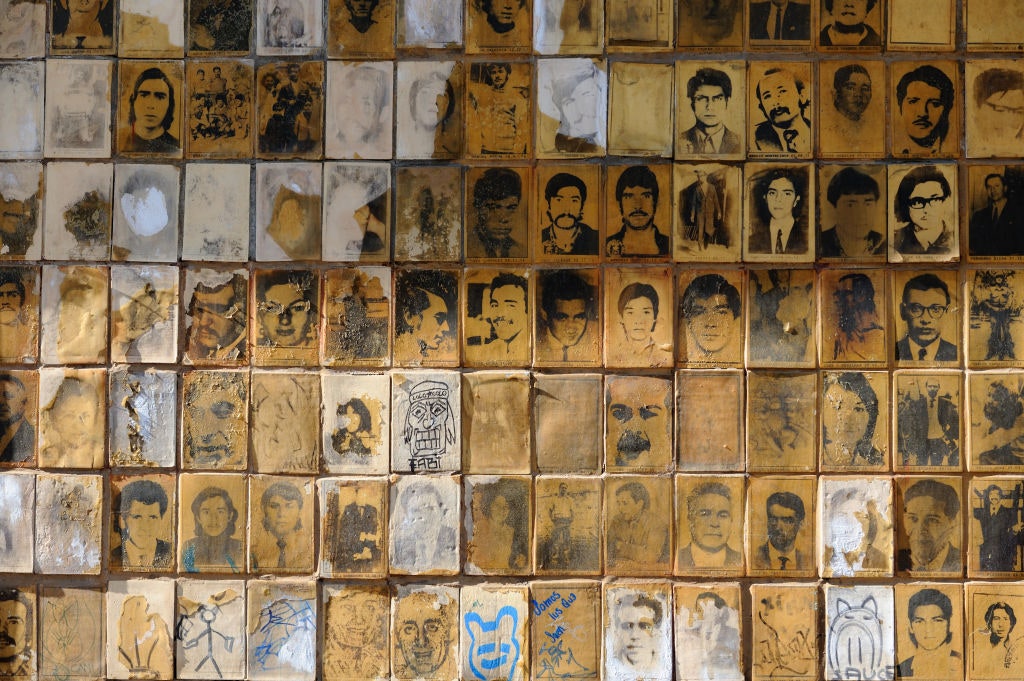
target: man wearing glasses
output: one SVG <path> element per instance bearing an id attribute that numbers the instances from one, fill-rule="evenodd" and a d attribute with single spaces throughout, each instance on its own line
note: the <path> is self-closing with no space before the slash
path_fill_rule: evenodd
<path id="1" fill-rule="evenodd" d="M 905 255 L 949 255 L 955 245 L 954 233 L 947 223 L 948 206 L 947 202 L 951 194 L 951 187 L 945 176 L 938 168 L 931 166 L 919 166 L 909 171 L 900 182 L 894 202 L 895 218 L 904 225 L 894 231 L 893 244 L 896 252 Z"/>
<path id="2" fill-rule="evenodd" d="M 904 286 L 900 308 L 900 315 L 907 325 L 907 334 L 896 343 L 896 359 L 900 361 L 929 362 L 957 361 L 957 346 L 942 338 L 942 321 L 948 311 L 951 300 L 947 284 L 934 274 L 926 273 L 911 278 Z"/>

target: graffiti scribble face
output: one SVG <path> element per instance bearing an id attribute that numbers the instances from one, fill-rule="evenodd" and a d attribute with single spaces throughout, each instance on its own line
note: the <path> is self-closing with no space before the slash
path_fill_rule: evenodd
<path id="1" fill-rule="evenodd" d="M 489 679 L 511 678 L 519 660 L 520 646 L 517 636 L 519 619 L 518 612 L 511 606 L 505 606 L 499 610 L 494 620 L 485 620 L 476 612 L 467 613 L 464 617 L 464 624 L 470 639 L 468 658 L 470 669 L 474 677 L 482 681 Z"/>

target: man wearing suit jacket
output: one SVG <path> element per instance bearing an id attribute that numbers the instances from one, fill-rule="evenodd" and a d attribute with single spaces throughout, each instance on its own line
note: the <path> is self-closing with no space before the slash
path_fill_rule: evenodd
<path id="1" fill-rule="evenodd" d="M 908 280 L 904 287 L 900 309 L 901 318 L 907 323 L 907 334 L 896 343 L 896 360 L 903 361 L 951 362 L 957 360 L 957 347 L 952 343 L 942 338 L 942 321 L 946 314 L 951 300 L 948 285 L 933 273 L 925 273 Z"/>
<path id="2" fill-rule="evenodd" d="M 751 220 L 748 241 L 748 252 L 754 254 L 796 255 L 808 253 L 808 228 L 806 216 L 801 214 L 800 206 L 805 194 L 805 183 L 795 170 L 787 168 L 778 168 L 767 173 L 755 186 L 754 202 L 758 219 Z"/>
<path id="3" fill-rule="evenodd" d="M 725 126 L 724 117 L 732 96 L 732 85 L 730 77 L 726 72 L 712 68 L 701 68 L 687 81 L 687 95 L 696 119 L 695 125 L 683 133 L 686 152 L 690 154 L 731 154 L 740 153 L 742 149 L 739 136 Z"/>
<path id="4" fill-rule="evenodd" d="M 692 542 L 678 551 L 677 562 L 679 569 L 723 569 L 742 568 L 742 553 L 727 545 L 731 535 L 732 517 L 732 494 L 729 488 L 721 482 L 712 481 L 698 484 L 687 497 L 687 516 Z"/>
<path id="5" fill-rule="evenodd" d="M 903 528 L 908 538 L 908 547 L 897 550 L 897 569 L 903 571 L 960 574 L 962 567 L 961 552 L 958 544 L 960 500 L 956 490 L 948 484 L 931 479 L 921 479 L 909 486 L 903 494 Z"/>
<path id="6" fill-rule="evenodd" d="M 760 2 L 752 2 L 750 6 L 750 40 L 761 40 L 792 41 L 799 40 L 808 41 L 810 37 L 810 6 L 793 0 L 771 0 Z"/>
<path id="7" fill-rule="evenodd" d="M 802 570 L 808 568 L 807 557 L 796 546 L 796 541 L 805 516 L 805 508 L 802 499 L 793 492 L 783 491 L 771 494 L 766 501 L 767 523 L 767 533 L 768 541 L 758 547 L 752 559 L 752 567 L 759 570 Z"/>
<path id="8" fill-rule="evenodd" d="M 1024 234 L 1020 234 L 1024 227 L 1017 204 L 1008 200 L 1005 178 L 996 172 L 986 176 L 984 184 L 988 198 L 988 204 L 971 215 L 969 230 L 969 249 L 971 255 L 1019 255 L 1024 253 Z"/>

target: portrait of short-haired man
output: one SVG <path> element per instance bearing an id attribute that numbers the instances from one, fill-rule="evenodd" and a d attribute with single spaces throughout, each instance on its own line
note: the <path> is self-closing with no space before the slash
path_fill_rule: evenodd
<path id="1" fill-rule="evenodd" d="M 37 269 L 12 267 L 0 269 L 0 360 L 11 362 L 33 361 L 37 354 L 37 342 L 39 322 L 39 274 Z"/>
<path id="2" fill-rule="evenodd" d="M 852 158 L 875 158 L 885 154 L 885 88 L 886 76 L 884 63 L 876 60 L 862 59 L 855 61 L 821 62 L 819 73 L 819 99 L 817 105 L 819 120 L 819 149 L 821 157 Z"/>
<path id="3" fill-rule="evenodd" d="M 604 596 L 607 626 L 604 634 L 605 658 L 605 670 L 609 678 L 664 681 L 672 678 L 671 660 L 670 595 L 665 584 L 655 584 L 645 588 L 622 585 L 605 585 Z"/>
<path id="4" fill-rule="evenodd" d="M 916 584 L 900 584 L 895 587 L 898 623 L 905 612 L 906 626 L 897 626 L 897 650 L 898 654 L 897 677 L 942 680 L 962 679 L 964 675 L 961 632 L 962 610 L 960 588 L 951 589 L 952 599 L 947 591 L 948 585 L 938 585 L 922 588 Z M 901 612 L 903 599 L 907 597 L 905 610 Z"/>
<path id="5" fill-rule="evenodd" d="M 804 166 L 762 166 L 759 170 L 749 169 L 747 181 L 749 189 L 749 198 L 747 210 L 747 232 L 744 254 L 755 260 L 767 260 L 811 261 L 814 256 L 813 235 L 810 231 L 809 221 L 814 212 L 813 181 L 811 168 Z"/>
<path id="6" fill-rule="evenodd" d="M 960 482 L 958 478 L 906 478 L 897 481 L 902 507 L 900 518 L 900 530 L 897 536 L 896 569 L 912 576 L 961 576 L 963 566 L 961 552 L 962 541 Z"/>
<path id="7" fill-rule="evenodd" d="M 185 358 L 196 364 L 233 364 L 244 361 L 247 357 L 248 315 L 248 280 L 244 273 L 205 270 L 195 273 L 194 285 L 186 312 L 187 320 Z M 190 271 L 186 276 L 194 274 Z"/>
<path id="8" fill-rule="evenodd" d="M 744 147 L 742 131 L 743 74 L 722 64 L 700 67 L 690 75 L 685 62 L 677 62 L 677 81 L 687 76 L 685 90 L 680 88 L 676 110 L 680 123 L 676 152 L 676 158 L 694 156 L 728 156 L 742 154 Z M 737 99 L 740 103 L 735 110 L 729 108 Z M 692 122 L 691 126 L 683 128 L 684 122 Z M 729 123 L 740 131 L 729 129 Z M 687 104 L 693 115 L 686 111 Z M 737 93 L 734 99 L 734 87 Z"/>
<path id="9" fill-rule="evenodd" d="M 1020 166 L 975 166 L 970 169 L 969 180 L 970 191 L 968 208 L 969 220 L 968 252 L 971 257 L 1018 256 L 1024 254 L 1024 189 Z"/>
<path id="10" fill-rule="evenodd" d="M 553 174 L 544 184 L 542 202 L 538 212 L 542 213 L 540 221 L 543 226 L 540 231 L 540 247 L 545 257 L 554 256 L 571 256 L 592 261 L 601 253 L 599 230 L 586 222 L 599 217 L 599 192 L 593 190 L 597 189 L 597 173 L 592 167 L 571 168 L 572 172 L 559 171 Z"/>
<path id="11" fill-rule="evenodd" d="M 965 86 L 971 88 L 964 94 L 967 101 L 967 116 L 966 153 L 968 157 L 1010 156 L 1019 157 L 1024 154 L 1024 72 L 1013 62 L 976 60 L 968 65 L 965 75 Z"/>
<path id="12" fill-rule="evenodd" d="M 810 63 L 793 62 L 784 64 L 753 68 L 749 71 L 749 83 L 752 87 L 754 96 L 749 98 L 748 109 L 748 133 L 751 146 L 749 153 L 753 155 L 809 158 L 813 150 L 811 122 L 811 100 Z"/>
<path id="13" fill-rule="evenodd" d="M 685 274 L 681 275 L 680 286 L 685 282 L 679 301 L 680 335 L 679 339 L 680 361 L 690 365 L 730 366 L 742 363 L 742 304 L 740 290 L 742 286 L 737 273 L 716 273 L 699 273 L 687 282 Z"/>
<path id="14" fill-rule="evenodd" d="M 841 259 L 867 259 L 884 261 L 888 245 L 885 225 L 886 215 L 884 196 L 882 192 L 885 186 L 884 180 L 880 183 L 869 166 L 843 166 L 839 167 L 826 167 L 822 169 L 819 191 L 823 194 L 819 203 L 821 207 L 820 230 L 818 237 L 818 254 L 820 258 Z"/>
<path id="15" fill-rule="evenodd" d="M 946 157 L 955 155 L 959 146 L 960 131 L 956 92 L 958 85 L 957 69 L 954 64 L 945 61 L 937 64 L 925 64 L 911 68 L 913 64 L 894 65 L 890 75 L 894 85 L 892 100 L 895 105 L 891 107 L 892 121 L 892 154 L 898 157 Z"/>
<path id="16" fill-rule="evenodd" d="M 606 568 L 608 574 L 645 574 L 660 575 L 669 574 L 671 567 L 671 481 L 665 478 L 633 476 L 619 476 L 605 480 L 605 542 Z"/>
<path id="17" fill-rule="evenodd" d="M 140 478 L 125 477 L 113 483 L 117 502 L 112 508 L 111 534 L 118 539 L 118 545 L 112 548 L 110 554 L 110 568 L 128 571 L 170 570 L 174 563 L 174 537 L 172 528 L 173 508 L 173 481 L 168 479 Z M 169 482 L 172 486 L 170 495 L 165 487 Z M 166 516 L 169 508 L 172 515 Z"/>
<path id="18" fill-rule="evenodd" d="M 748 559 L 750 572 L 758 574 L 801 575 L 811 573 L 815 570 L 813 551 L 814 539 L 814 480 L 809 477 L 796 478 L 752 478 L 748 488 L 748 525 L 750 529 L 748 540 Z"/>
<path id="19" fill-rule="evenodd" d="M 606 365 L 616 367 L 665 367 L 674 364 L 672 345 L 674 339 L 671 279 L 671 273 L 662 267 L 649 270 L 609 272 L 605 279 L 605 345 Z"/>
<path id="20" fill-rule="evenodd" d="M 675 569 L 676 574 L 689 575 L 701 575 L 709 573 L 741 574 L 744 564 L 742 551 L 743 519 L 742 509 L 744 500 L 742 479 L 731 477 L 712 479 L 696 477 L 676 477 L 677 514 L 677 536 L 679 547 L 676 554 Z"/>
<path id="21" fill-rule="evenodd" d="M 890 194 L 893 198 L 892 231 L 890 258 L 896 262 L 906 261 L 949 260 L 959 255 L 959 232 L 957 228 L 957 199 L 955 191 L 955 168 L 948 165 L 923 165 L 914 167 L 890 166 Z"/>
<path id="22" fill-rule="evenodd" d="M 524 176 L 528 171 L 523 168 L 487 168 L 483 169 L 471 169 L 466 178 L 467 220 L 465 256 L 467 260 L 487 259 L 514 260 L 524 259 L 528 256 L 527 226 L 528 204 L 523 194 Z"/>
<path id="23" fill-rule="evenodd" d="M 468 5 L 466 33 L 466 48 L 468 53 L 499 51 L 503 53 L 525 53 L 530 51 L 532 35 L 532 4 L 524 0 L 473 0 Z"/>
<path id="24" fill-rule="evenodd" d="M 554 270 L 540 272 L 538 277 L 536 315 L 536 343 L 534 359 L 535 364 L 565 366 L 569 365 L 590 366 L 601 365 L 598 272 L 593 270 Z"/>
<path id="25" fill-rule="evenodd" d="M 614 197 L 621 220 L 621 228 L 605 238 L 605 255 L 611 258 L 648 258 L 669 256 L 671 249 L 670 235 L 656 224 L 656 219 L 668 213 L 664 208 L 659 212 L 659 171 L 668 170 L 667 167 L 635 165 L 623 169 L 616 179 Z M 661 171 L 663 183 L 670 184 L 670 177 Z M 610 183 L 618 169 L 610 169 L 608 179 Z"/>
<path id="26" fill-rule="evenodd" d="M 824 26 L 820 32 L 818 44 L 823 47 L 838 47 L 847 49 L 857 47 L 881 47 L 882 43 L 881 36 L 876 27 L 881 26 L 880 15 L 871 13 L 878 3 L 877 0 L 822 0 L 822 22 Z"/>
<path id="27" fill-rule="evenodd" d="M 0 588 L 0 678 L 14 679 L 16 681 L 29 681 L 35 677 L 37 660 L 36 651 L 36 594 L 34 589 Z"/>
<path id="28" fill-rule="evenodd" d="M 958 334 L 956 320 L 957 289 L 955 276 L 949 272 L 925 272 L 907 271 L 896 276 L 894 280 L 894 294 L 899 295 L 896 312 L 904 324 L 897 324 L 896 330 L 898 339 L 895 348 L 895 357 L 898 362 L 916 363 L 955 362 L 958 357 Z"/>
<path id="29" fill-rule="evenodd" d="M 23 372 L 5 372 L 0 373 L 0 465 L 27 463 L 34 461 L 36 448 L 37 386 L 34 375 Z"/>
<path id="30" fill-rule="evenodd" d="M 748 22 L 750 40 L 777 43 L 808 42 L 810 38 L 811 26 L 811 4 L 796 0 L 750 0 Z"/>
<path id="31" fill-rule="evenodd" d="M 308 572 L 313 569 L 314 557 L 310 549 L 313 533 L 312 482 L 304 478 L 285 478 L 261 476 L 250 479 L 250 571 L 258 574 Z"/>
<path id="32" fill-rule="evenodd" d="M 529 365 L 531 349 L 531 333 L 529 321 L 529 282 L 523 271 L 471 270 L 466 273 L 466 307 L 463 325 L 464 335 L 464 353 L 466 363 L 474 365 Z"/>

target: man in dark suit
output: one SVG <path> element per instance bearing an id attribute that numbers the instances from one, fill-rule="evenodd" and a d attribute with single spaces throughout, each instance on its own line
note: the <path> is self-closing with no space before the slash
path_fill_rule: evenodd
<path id="1" fill-rule="evenodd" d="M 979 566 L 982 571 L 1005 572 L 1014 571 L 1017 554 L 1017 547 L 1021 540 L 1024 527 L 1019 518 L 1019 510 L 1003 505 L 1003 491 L 998 485 L 992 484 L 986 488 L 983 500 L 985 506 L 972 510 L 981 527 L 983 540 L 979 548 Z"/>
<path id="2" fill-rule="evenodd" d="M 759 108 L 765 120 L 755 126 L 755 146 L 758 151 L 800 154 L 810 154 L 812 147 L 810 121 L 805 115 L 809 104 L 809 90 L 793 70 L 772 67 L 764 71 L 756 86 L 755 93 Z"/>
<path id="3" fill-rule="evenodd" d="M 756 183 L 753 199 L 758 219 L 751 220 L 748 238 L 748 252 L 754 254 L 806 254 L 808 250 L 808 228 L 806 216 L 801 214 L 800 208 L 805 192 L 805 181 L 791 168 L 779 168 L 769 172 Z"/>
<path id="4" fill-rule="evenodd" d="M 798 41 L 810 41 L 810 6 L 793 0 L 771 0 L 760 2 L 751 2 L 750 9 L 750 40 Z"/>
<path id="5" fill-rule="evenodd" d="M 692 542 L 678 551 L 677 562 L 679 569 L 723 569 L 742 568 L 742 554 L 728 545 L 731 533 L 732 519 L 732 494 L 729 488 L 720 482 L 704 482 L 696 486 L 687 497 L 687 516 Z"/>
<path id="6" fill-rule="evenodd" d="M 23 462 L 31 459 L 35 449 L 35 429 L 26 417 L 26 408 L 28 401 L 28 392 L 23 382 L 13 374 L 0 372 L 0 462 Z"/>
<path id="7" fill-rule="evenodd" d="M 168 507 L 168 498 L 164 489 L 156 482 L 144 479 L 130 482 L 121 489 L 118 520 L 121 539 L 120 545 L 111 551 L 111 567 L 127 570 L 167 569 L 171 567 L 173 553 L 171 543 L 157 537 L 165 528 L 163 519 Z"/>
<path id="8" fill-rule="evenodd" d="M 877 3 L 877 0 L 824 0 L 825 9 L 835 20 L 821 30 L 819 43 L 823 46 L 881 46 L 881 36 L 874 28 L 865 22 L 867 16 Z"/>
<path id="9" fill-rule="evenodd" d="M 758 547 L 752 559 L 753 568 L 761 570 L 802 570 L 807 568 L 807 558 L 796 546 L 796 541 L 805 516 L 805 508 L 802 499 L 794 493 L 785 491 L 772 493 L 766 501 L 767 523 L 767 533 L 768 541 Z"/>
<path id="10" fill-rule="evenodd" d="M 909 486 L 903 494 L 903 531 L 908 538 L 909 547 L 897 550 L 897 569 L 914 573 L 947 573 L 960 575 L 962 568 L 960 547 L 953 543 L 960 529 L 959 513 L 960 509 L 960 499 L 955 489 L 948 484 L 931 479 L 922 479 Z"/>
<path id="11" fill-rule="evenodd" d="M 988 198 L 988 204 L 971 215 L 969 230 L 969 250 L 971 255 L 1017 255 L 1024 254 L 1024 227 L 1016 202 L 1009 201 L 1004 177 L 996 172 L 986 176 L 984 184 Z"/>
<path id="12" fill-rule="evenodd" d="M 725 126 L 724 116 L 732 96 L 732 84 L 727 72 L 712 68 L 700 68 L 687 82 L 687 95 L 696 119 L 695 124 L 683 133 L 685 150 L 687 154 L 731 154 L 740 153 L 742 149 L 739 136 Z"/>
<path id="13" fill-rule="evenodd" d="M 928 466 L 959 466 L 959 415 L 957 406 L 949 392 L 939 395 L 940 383 L 933 375 L 925 380 L 926 393 L 903 393 L 897 406 L 897 422 L 898 450 L 905 465 Z"/>
<path id="14" fill-rule="evenodd" d="M 946 314 L 951 300 L 947 284 L 934 274 L 925 273 L 908 280 L 904 287 L 900 309 L 901 318 L 907 323 L 907 334 L 896 343 L 896 359 L 900 361 L 931 362 L 952 362 L 957 360 L 957 346 L 942 338 L 942 321 Z"/>

